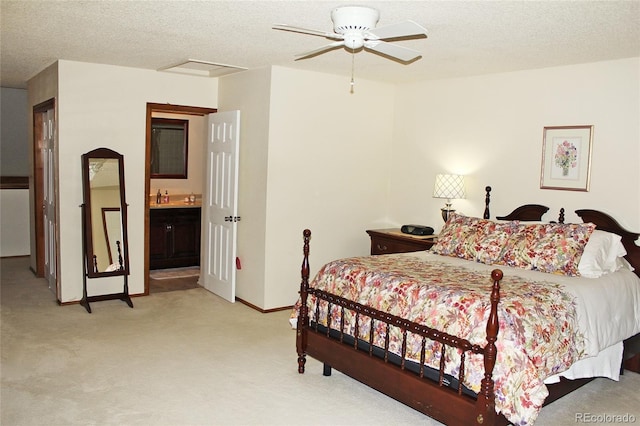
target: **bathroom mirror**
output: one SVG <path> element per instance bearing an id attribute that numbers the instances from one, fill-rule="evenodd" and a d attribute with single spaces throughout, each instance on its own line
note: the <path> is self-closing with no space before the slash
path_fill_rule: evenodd
<path id="1" fill-rule="evenodd" d="M 163 118 L 152 118 L 151 127 L 151 137 L 150 178 L 179 179 L 187 179 L 188 139 L 188 120 Z"/>
<path id="2" fill-rule="evenodd" d="M 84 248 L 86 276 L 90 278 L 118 275 L 129 275 L 129 265 L 127 227 L 127 207 L 125 199 L 124 171 L 123 156 L 116 152 L 106 148 L 99 148 L 83 155 L 82 160 L 84 209 L 83 220 Z"/>

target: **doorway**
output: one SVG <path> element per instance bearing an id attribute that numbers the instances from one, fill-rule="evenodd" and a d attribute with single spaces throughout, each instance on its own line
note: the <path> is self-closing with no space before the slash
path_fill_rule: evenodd
<path id="1" fill-rule="evenodd" d="M 151 157 L 152 135 L 152 120 L 154 113 L 165 113 L 185 115 L 190 115 L 205 116 L 218 111 L 214 108 L 209 108 L 188 106 L 165 104 L 147 103 L 146 112 L 146 136 L 145 159 L 145 205 L 144 232 L 144 295 L 148 295 L 150 291 L 150 207 L 148 194 L 152 194 L 150 181 L 151 171 Z"/>

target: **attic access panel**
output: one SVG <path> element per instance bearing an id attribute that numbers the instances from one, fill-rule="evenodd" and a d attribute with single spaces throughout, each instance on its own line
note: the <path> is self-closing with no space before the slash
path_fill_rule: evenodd
<path id="1" fill-rule="evenodd" d="M 159 71 L 170 72 L 189 75 L 207 77 L 217 77 L 228 74 L 246 70 L 248 68 L 225 64 L 211 62 L 191 59 L 157 70 Z"/>

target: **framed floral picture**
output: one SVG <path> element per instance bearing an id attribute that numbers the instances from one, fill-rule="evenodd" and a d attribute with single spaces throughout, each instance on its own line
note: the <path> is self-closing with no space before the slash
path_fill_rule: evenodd
<path id="1" fill-rule="evenodd" d="M 579 125 L 577 126 L 566 126 L 544 127 L 543 138 L 542 167 L 541 173 L 540 188 L 579 191 L 588 191 L 590 182 L 590 172 L 593 130 L 593 125 Z"/>

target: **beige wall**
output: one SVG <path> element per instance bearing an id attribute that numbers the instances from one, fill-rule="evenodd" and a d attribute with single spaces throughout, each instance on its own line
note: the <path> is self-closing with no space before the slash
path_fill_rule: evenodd
<path id="1" fill-rule="evenodd" d="M 29 113 L 28 108 L 28 90 L 0 87 L 0 171 L 3 177 L 10 176 L 29 176 L 28 136 L 27 125 Z M 29 209 L 29 191 L 25 189 L 0 189 L 0 257 L 29 255 L 30 250 L 29 233 L 29 217 L 25 214 Z"/>
<path id="2" fill-rule="evenodd" d="M 527 203 L 538 203 L 551 207 L 544 220 L 555 220 L 560 208 L 565 207 L 567 221 L 579 220 L 573 212 L 577 209 L 592 208 L 608 212 L 630 230 L 640 232 L 640 57 L 621 60 L 465 78 L 430 81 L 398 86 L 394 127 L 394 156 L 392 164 L 390 215 L 397 223 L 417 222 L 439 227 L 443 224 L 439 211 L 445 200 L 431 198 L 436 173 L 453 172 L 466 174 L 468 199 L 454 201 L 454 208 L 470 215 L 482 215 L 484 204 L 484 186 L 492 186 L 492 217 L 510 212 L 516 206 Z M 594 125 L 590 192 L 540 189 L 543 126 Z"/>
<path id="3" fill-rule="evenodd" d="M 144 213 L 146 198 L 144 181 L 146 104 L 150 102 L 216 108 L 217 104 L 217 79 L 205 79 L 147 70 L 67 61 L 58 61 L 58 85 L 57 122 L 59 159 L 61 166 L 59 170 L 59 193 L 60 265 L 58 278 L 61 283 L 61 302 L 78 301 L 82 296 L 82 282 L 81 219 L 79 206 L 82 202 L 82 192 L 80 158 L 82 154 L 98 147 L 107 147 L 124 155 L 126 190 L 129 217 L 128 228 L 131 274 L 129 278 L 130 293 L 135 294 L 144 292 Z M 122 277 L 89 280 L 89 295 L 121 291 Z"/>
<path id="4" fill-rule="evenodd" d="M 313 273 L 330 258 L 368 254 L 369 242 L 365 229 L 412 222 L 441 226 L 440 209 L 443 200 L 430 198 L 436 173 L 449 171 L 467 174 L 467 200 L 455 200 L 454 207 L 467 214 L 482 215 L 485 184 L 494 187 L 492 214 L 503 214 L 523 203 L 543 203 L 555 211 L 565 206 L 568 220 L 574 220 L 573 209 L 595 208 L 610 212 L 630 230 L 640 231 L 640 58 L 528 71 L 396 85 L 357 79 L 355 93 L 350 95 L 347 77 L 276 67 L 248 71 L 220 78 L 220 94 L 215 80 L 118 67 L 63 61 L 59 62 L 59 123 L 60 157 L 71 165 L 60 170 L 61 276 L 64 302 L 81 298 L 80 155 L 102 145 L 124 153 L 130 219 L 129 226 L 132 276 L 130 280 L 132 293 L 142 292 L 144 195 L 144 122 L 147 102 L 241 109 L 240 182 L 238 252 L 244 267 L 238 274 L 238 296 L 266 310 L 294 303 L 300 278 L 302 230 L 309 227 L 313 233 L 311 265 Z M 543 126 L 593 124 L 595 128 L 590 192 L 539 190 Z M 107 285 L 120 286 L 121 279 Z"/>
<path id="5" fill-rule="evenodd" d="M 384 165 L 391 149 L 393 106 L 393 85 L 362 80 L 358 81 L 356 94 L 349 94 L 349 78 L 279 67 L 244 72 L 220 78 L 220 110 L 241 109 L 239 200 L 238 254 L 242 262 L 242 270 L 238 272 L 237 296 L 264 309 L 269 309 L 294 304 L 299 286 L 303 229 L 310 228 L 314 234 L 312 269 L 317 267 L 334 257 L 368 253 L 369 245 L 365 229 L 378 225 L 385 214 L 388 172 Z"/>
<path id="6" fill-rule="evenodd" d="M 3 87 L 0 87 L 0 168 L 2 176 L 28 176 L 29 170 L 27 119 L 28 115 L 28 90 Z"/>
<path id="7" fill-rule="evenodd" d="M 297 71 L 274 67 L 272 82 L 267 211 L 266 284 L 271 291 L 265 296 L 265 306 L 272 307 L 290 304 L 296 300 L 299 287 L 302 256 L 302 230 L 308 227 L 313 233 L 313 254 L 311 267 L 314 272 L 329 260 L 341 257 L 368 254 L 371 247 L 365 229 L 376 227 L 386 220 L 389 173 L 387 161 L 392 151 L 392 138 L 394 110 L 394 85 L 357 79 L 354 93 L 350 94 L 349 77 Z"/>
<path id="8" fill-rule="evenodd" d="M 238 213 L 242 218 L 237 227 L 237 256 L 241 259 L 242 269 L 237 271 L 236 296 L 259 307 L 263 307 L 266 293 L 265 278 L 265 267 L 266 211 L 269 135 L 269 125 L 271 82 L 271 68 L 264 68 L 220 77 L 219 92 L 219 111 L 240 110 L 239 176 L 238 181 Z"/>
<path id="9" fill-rule="evenodd" d="M 29 211 L 29 191 L 25 189 L 0 189 L 0 257 L 19 256 L 29 255 L 30 251 L 29 240 L 29 216 L 25 213 Z"/>

